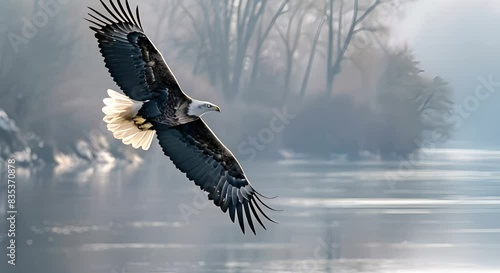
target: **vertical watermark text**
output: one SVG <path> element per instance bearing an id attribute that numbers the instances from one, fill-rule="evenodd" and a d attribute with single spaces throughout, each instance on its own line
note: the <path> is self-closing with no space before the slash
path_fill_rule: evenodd
<path id="1" fill-rule="evenodd" d="M 17 213 L 16 198 L 16 174 L 15 159 L 8 159 L 7 162 L 7 222 L 8 226 L 7 233 L 7 254 L 8 258 L 7 262 L 11 265 L 16 265 L 16 217 Z"/>

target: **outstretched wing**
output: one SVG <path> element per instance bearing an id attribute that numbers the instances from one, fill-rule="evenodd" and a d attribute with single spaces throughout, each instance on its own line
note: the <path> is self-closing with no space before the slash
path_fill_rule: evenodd
<path id="1" fill-rule="evenodd" d="M 161 54 L 154 45 L 144 33 L 140 19 L 138 6 L 135 17 L 127 0 L 125 9 L 120 0 L 117 1 L 118 6 L 111 0 L 109 0 L 110 7 L 100 0 L 109 15 L 107 16 L 90 7 L 88 8 L 95 13 L 91 13 L 87 14 L 93 19 L 85 19 L 98 27 L 89 27 L 96 32 L 95 36 L 98 40 L 100 50 L 104 58 L 106 66 L 114 80 L 124 93 L 132 99 L 139 101 L 143 101 L 153 99 L 155 92 L 163 92 L 168 91 L 169 95 L 173 92 L 178 96 L 184 96 L 175 77 L 169 68 Z"/>
<path id="2" fill-rule="evenodd" d="M 260 208 L 259 204 L 273 210 L 261 201 L 262 196 L 255 190 L 247 179 L 240 165 L 234 156 L 220 141 L 201 118 L 193 122 L 169 128 L 160 124 L 153 124 L 160 144 L 165 154 L 173 161 L 174 165 L 203 190 L 209 193 L 208 198 L 213 201 L 215 205 L 220 207 L 223 212 L 229 211 L 230 218 L 234 222 L 236 212 L 241 230 L 245 233 L 244 217 L 246 217 L 249 226 L 255 234 L 252 216 L 266 229 L 259 216 L 257 210 L 270 221 L 274 222 Z"/>

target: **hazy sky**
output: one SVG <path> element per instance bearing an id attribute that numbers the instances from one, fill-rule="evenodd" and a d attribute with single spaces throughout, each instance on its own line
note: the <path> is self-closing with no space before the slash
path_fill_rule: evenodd
<path id="1" fill-rule="evenodd" d="M 408 6 L 405 19 L 396 26 L 396 32 L 397 41 L 406 43 L 413 48 L 417 58 L 421 63 L 421 67 L 432 76 L 439 75 L 448 81 L 453 87 L 455 91 L 455 103 L 464 105 L 468 103 L 473 106 L 467 109 L 478 109 L 466 112 L 463 119 L 463 123 L 458 129 L 455 140 L 468 142 L 480 146 L 500 148 L 500 86 L 494 88 L 495 92 L 487 99 L 476 99 L 480 103 L 476 106 L 470 96 L 477 97 L 474 92 L 481 84 L 480 77 L 487 78 L 491 76 L 494 82 L 500 82 L 500 0 L 420 0 L 416 3 Z"/>

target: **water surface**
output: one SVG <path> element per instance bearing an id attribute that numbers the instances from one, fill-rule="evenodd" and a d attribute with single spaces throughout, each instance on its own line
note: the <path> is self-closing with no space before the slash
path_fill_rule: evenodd
<path id="1" fill-rule="evenodd" d="M 242 235 L 237 225 L 231 223 L 229 217 L 203 198 L 195 186 L 167 162 L 153 162 L 134 170 L 123 168 L 90 167 L 66 174 L 45 170 L 34 172 L 18 171 L 18 194 L 18 254 L 16 268 L 5 267 L 5 256 L 1 261 L 1 272 L 74 273 L 167 272 L 337 272 L 343 273 L 368 272 L 418 273 L 423 272 L 500 272 L 500 152 L 463 150 L 436 150 L 425 152 L 423 162 L 417 163 L 366 161 L 361 162 L 294 160 L 271 162 L 245 163 L 246 172 L 260 193 L 280 196 L 268 203 L 284 211 L 269 214 L 281 224 L 267 224 L 268 230 L 258 229 L 256 234 Z M 2 214 L 6 203 L 4 190 L 0 198 Z M 2 229 L 2 248 L 6 247 L 6 235 Z M 7 225 L 3 214 L 0 223 L 3 227 Z"/>

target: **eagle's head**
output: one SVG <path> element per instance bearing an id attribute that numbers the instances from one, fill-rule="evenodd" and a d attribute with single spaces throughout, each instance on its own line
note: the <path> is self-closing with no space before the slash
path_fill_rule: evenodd
<path id="1" fill-rule="evenodd" d="M 212 103 L 204 101 L 193 100 L 189 105 L 187 114 L 191 116 L 196 116 L 200 117 L 205 114 L 209 112 L 214 111 L 221 112 L 220 107 Z"/>

